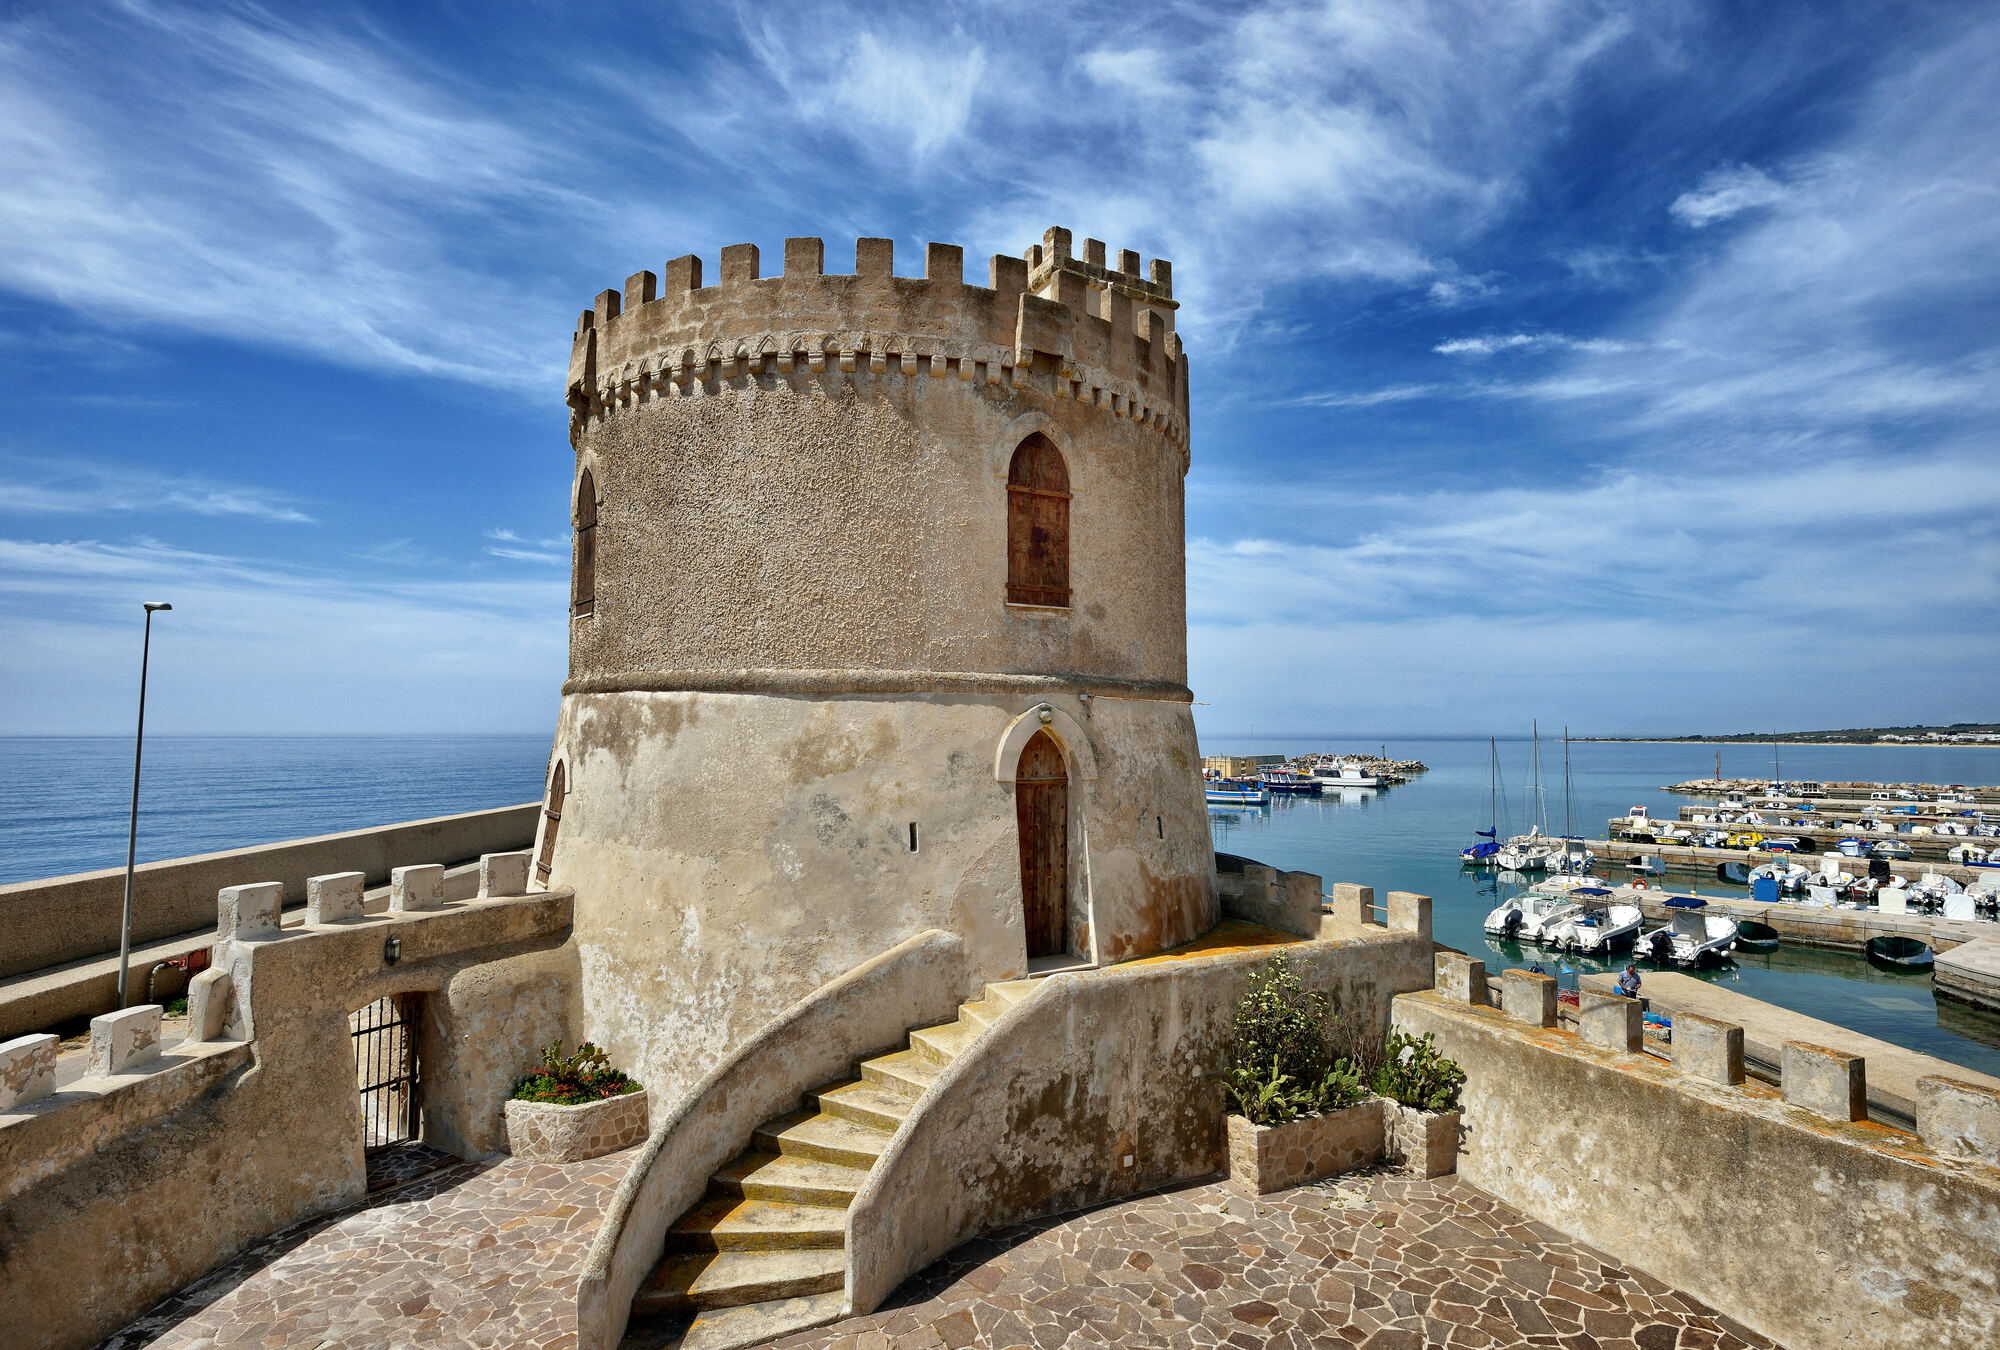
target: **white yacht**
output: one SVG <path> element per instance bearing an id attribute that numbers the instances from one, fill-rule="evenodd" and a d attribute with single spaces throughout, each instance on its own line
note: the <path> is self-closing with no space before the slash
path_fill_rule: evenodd
<path id="1" fill-rule="evenodd" d="M 1571 891 L 1571 896 L 1578 901 L 1576 912 L 1545 928 L 1544 943 L 1567 951 L 1593 955 L 1607 954 L 1633 942 L 1640 931 L 1643 915 L 1638 904 L 1609 904 L 1611 892 L 1602 888 Z"/>
<path id="2" fill-rule="evenodd" d="M 1488 914 L 1484 927 L 1487 934 L 1529 942 L 1543 942 L 1549 926 L 1562 920 L 1577 909 L 1577 903 L 1566 894 L 1550 894 L 1531 891 L 1509 899 Z"/>

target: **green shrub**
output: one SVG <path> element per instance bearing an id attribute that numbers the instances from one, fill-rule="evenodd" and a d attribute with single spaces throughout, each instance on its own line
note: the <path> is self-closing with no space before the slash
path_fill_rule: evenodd
<path id="1" fill-rule="evenodd" d="M 1449 1111 L 1457 1108 L 1466 1076 L 1462 1068 L 1438 1052 L 1431 1033 L 1426 1032 L 1420 1038 L 1396 1031 L 1389 1038 L 1384 1061 L 1373 1076 L 1374 1091 L 1404 1105 L 1427 1111 Z"/>
<path id="2" fill-rule="evenodd" d="M 1261 975 L 1251 977 L 1236 1010 L 1234 1044 L 1228 1065 L 1218 1078 L 1237 1111 L 1258 1126 L 1280 1124 L 1306 1114 L 1343 1109 L 1367 1097 L 1369 1076 L 1366 1062 L 1352 1053 L 1335 1055 L 1334 1033 L 1341 1027 L 1325 996 L 1305 989 L 1282 952 L 1272 958 Z"/>
<path id="3" fill-rule="evenodd" d="M 513 1099 L 567 1105 L 577 1105 L 638 1091 L 641 1085 L 630 1079 L 624 1071 L 612 1068 L 604 1051 L 586 1040 L 572 1055 L 563 1056 L 561 1039 L 556 1039 L 542 1050 L 542 1069 L 521 1079 L 513 1093 Z"/>
<path id="4" fill-rule="evenodd" d="M 164 1007 L 163 1015 L 169 1017 L 177 1017 L 186 1016 L 188 1012 L 188 1002 L 185 996 L 170 1000 Z"/>

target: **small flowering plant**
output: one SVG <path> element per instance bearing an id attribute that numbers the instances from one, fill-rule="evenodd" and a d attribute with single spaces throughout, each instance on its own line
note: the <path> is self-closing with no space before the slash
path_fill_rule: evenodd
<path id="1" fill-rule="evenodd" d="M 542 1049 L 542 1068 L 520 1080 L 512 1095 L 517 1100 L 565 1105 L 580 1105 L 639 1091 L 641 1086 L 623 1071 L 612 1067 L 605 1052 L 588 1041 L 584 1042 L 570 1055 L 562 1054 L 562 1042 L 559 1038 Z"/>

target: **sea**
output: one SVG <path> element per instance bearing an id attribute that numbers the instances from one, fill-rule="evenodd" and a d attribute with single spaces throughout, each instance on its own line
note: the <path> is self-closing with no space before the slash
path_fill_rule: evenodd
<path id="1" fill-rule="evenodd" d="M 148 861 L 536 800 L 540 796 L 551 749 L 547 736 L 148 737 L 143 765 L 137 857 Z M 1484 738 L 1363 736 L 1202 737 L 1206 753 L 1380 752 L 1425 762 L 1429 769 L 1404 785 L 1314 798 L 1280 798 L 1264 809 L 1210 812 L 1216 849 L 1341 881 L 1430 894 L 1438 940 L 1487 958 L 1489 967 L 1541 964 L 1568 986 L 1582 970 L 1613 968 L 1486 938 L 1483 916 L 1516 887 L 1489 869 L 1461 869 L 1457 855 L 1490 820 L 1488 739 Z M 132 777 L 132 742 L 116 737 L 0 737 L 0 884 L 124 865 Z M 1743 954 L 1704 977 L 1758 998 L 1977 1070 L 2000 1076 L 2000 1019 L 1933 999 L 1928 973 L 1885 969 L 1856 956 L 1781 947 L 1770 954 Z M 1664 791 L 1666 784 L 1713 775 L 1718 746 L 1580 741 L 1565 747 L 1559 738 L 1540 741 L 1541 793 L 1534 792 L 1532 740 L 1500 739 L 1499 827 L 1503 839 L 1545 816 L 1549 830 L 1602 838 L 1608 818 L 1638 805 L 1668 818 L 1693 799 Z M 1779 751 L 1782 776 L 1797 779 L 2000 784 L 2000 748 L 1787 746 Z M 1725 776 L 1768 777 L 1774 768 L 1770 746 L 1720 746 Z M 1703 892 L 1731 893 L 1719 883 L 1701 882 Z"/>

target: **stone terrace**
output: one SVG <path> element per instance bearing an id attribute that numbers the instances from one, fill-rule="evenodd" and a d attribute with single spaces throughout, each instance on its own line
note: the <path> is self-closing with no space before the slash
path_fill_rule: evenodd
<path id="1" fill-rule="evenodd" d="M 1368 1347 L 1372 1350 L 1540 1345 L 1578 1350 L 1701 1350 L 1773 1343 L 1643 1274 L 1635 1273 L 1447 1176 L 1428 1182 L 1378 1170 L 1248 1201 L 1219 1184 L 1193 1186 L 996 1233 L 966 1245 L 909 1283 L 880 1312 L 772 1343 L 788 1350 L 895 1350 L 1113 1345 L 1123 1347 Z"/>
<path id="2" fill-rule="evenodd" d="M 1425 1182 L 1380 1170 L 1248 1201 L 1220 1184 L 1197 1185 L 1005 1230 L 968 1244 L 909 1283 L 879 1312 L 774 1343 L 795 1350 L 912 1350 L 916 1347 L 1237 1346 L 1495 1347 L 1528 1344 L 1583 1350 L 1726 1350 L 1772 1343 L 1657 1281 L 1628 1270 L 1449 1177 Z M 573 1347 L 574 1274 L 630 1152 L 578 1164 L 464 1164 L 371 1198 L 360 1207 L 276 1234 L 107 1341 L 103 1350 L 245 1346 L 304 1350 L 414 1345 L 429 1347 Z M 657 1343 L 635 1334 L 627 1350 Z"/>

